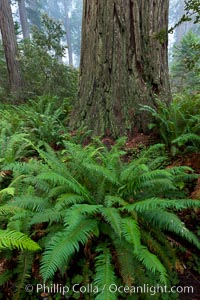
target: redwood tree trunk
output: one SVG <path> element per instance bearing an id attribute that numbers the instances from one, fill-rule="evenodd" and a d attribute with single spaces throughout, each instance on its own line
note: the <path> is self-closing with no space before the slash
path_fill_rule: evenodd
<path id="1" fill-rule="evenodd" d="M 29 27 L 27 16 L 26 6 L 25 5 L 25 1 L 23 0 L 18 0 L 19 13 L 22 30 L 23 36 L 24 39 L 28 39 L 30 38 Z"/>
<path id="2" fill-rule="evenodd" d="M 9 0 L 0 0 L 0 27 L 1 31 L 4 50 L 6 60 L 10 83 L 10 87 L 12 95 L 14 95 L 18 96 L 18 93 L 22 85 L 22 83 L 19 69 L 19 65 L 17 59 L 17 45 L 15 32 L 11 9 L 9 2 Z"/>
<path id="3" fill-rule="evenodd" d="M 139 104 L 155 105 L 155 97 L 159 97 L 166 101 L 171 101 L 168 73 L 167 50 L 168 8 L 168 0 L 95 0 L 97 1 L 84 0 L 83 13 L 82 36 L 81 62 L 80 67 L 80 83 L 78 104 L 72 116 L 71 123 L 74 128 L 84 125 L 93 130 L 94 134 L 110 134 L 116 137 L 127 134 L 134 134 L 135 131 L 146 131 L 148 120 L 145 114 L 139 110 Z"/>

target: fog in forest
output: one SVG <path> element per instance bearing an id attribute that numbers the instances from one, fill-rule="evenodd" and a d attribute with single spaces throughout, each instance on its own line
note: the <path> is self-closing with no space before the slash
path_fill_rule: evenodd
<path id="1" fill-rule="evenodd" d="M 34 26 L 38 26 L 42 31 L 41 24 L 41 16 L 47 13 L 50 18 L 58 21 L 62 24 L 62 28 L 65 32 L 61 40 L 61 44 L 66 47 L 63 59 L 63 63 L 74 65 L 72 66 L 78 67 L 80 62 L 81 40 L 82 9 L 82 0 L 71 0 L 67 1 L 63 0 L 28 0 L 24 2 L 26 7 L 28 24 L 30 33 L 31 35 L 31 31 Z M 185 22 L 176 27 L 173 32 L 169 34 L 169 61 L 171 62 L 172 58 L 172 54 L 173 46 L 180 43 L 183 36 L 191 30 L 199 35 L 200 31 L 199 29 L 199 25 L 194 25 L 192 21 L 188 21 L 190 22 Z M 170 0 L 169 17 L 169 28 L 173 27 L 181 18 L 184 13 L 184 0 Z M 14 0 L 12 4 L 12 8 L 14 15 L 14 19 L 18 28 L 18 38 L 23 38 L 20 17 L 20 8 L 19 4 Z M 23 11 L 22 9 L 21 15 L 23 15 Z"/>

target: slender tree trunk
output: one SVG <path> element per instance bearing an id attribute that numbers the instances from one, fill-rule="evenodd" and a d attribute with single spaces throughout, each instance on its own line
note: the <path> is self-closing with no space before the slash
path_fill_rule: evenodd
<path id="1" fill-rule="evenodd" d="M 27 13 L 26 9 L 25 2 L 24 0 L 18 0 L 19 13 L 22 30 L 24 40 L 25 39 L 29 39 L 30 37 L 29 26 L 27 17 Z"/>
<path id="2" fill-rule="evenodd" d="M 53 18 L 58 20 L 62 19 L 59 5 L 58 4 L 57 0 L 49 0 L 48 3 L 48 14 Z M 63 60 L 62 61 L 62 56 L 57 55 L 57 58 L 58 62 L 62 64 Z M 61 45 L 61 40 L 60 43 Z"/>
<path id="3" fill-rule="evenodd" d="M 9 77 L 11 93 L 16 96 L 18 95 L 20 90 L 22 86 L 22 82 L 20 74 L 19 65 L 18 61 L 17 60 L 17 45 L 15 32 L 11 9 L 9 2 L 9 0 L 0 0 L 0 27 L 1 31 L 4 50 L 7 66 Z"/>
<path id="4" fill-rule="evenodd" d="M 34 26 L 35 26 L 39 28 L 41 27 L 40 10 L 41 6 L 40 4 L 40 0 L 29 0 L 25 1 L 28 3 L 27 11 L 28 17 L 29 20 L 31 25 Z"/>
<path id="5" fill-rule="evenodd" d="M 180 43 L 184 35 L 192 28 L 193 24 L 193 20 L 185 22 L 184 22 L 180 24 L 180 25 L 175 28 L 175 43 L 178 44 Z M 184 15 L 185 11 L 184 8 L 185 4 L 184 0 L 181 0 L 179 3 L 179 18 L 180 18 Z"/>
<path id="6" fill-rule="evenodd" d="M 82 46 L 81 53 L 79 100 L 71 119 L 71 124 L 73 128 L 84 125 L 93 130 L 94 134 L 110 134 L 116 137 L 127 134 L 131 135 L 138 131 L 146 132 L 147 128 L 147 124 L 149 120 L 146 115 L 139 110 L 139 104 L 146 104 L 154 107 L 156 97 L 162 98 L 165 101 L 171 101 L 168 73 L 167 50 L 168 8 L 168 0 L 95 0 L 97 1 L 83 0 Z"/>
<path id="7" fill-rule="evenodd" d="M 64 24 L 66 32 L 66 36 L 67 42 L 68 51 L 69 65 L 73 66 L 73 62 L 72 47 L 71 39 L 70 24 L 68 8 L 66 1 L 67 0 L 63 0 L 64 10 L 65 10 L 64 19 Z"/>

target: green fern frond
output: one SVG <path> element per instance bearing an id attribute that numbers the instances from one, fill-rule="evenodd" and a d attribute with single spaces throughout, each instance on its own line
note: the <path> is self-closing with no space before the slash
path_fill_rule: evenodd
<path id="1" fill-rule="evenodd" d="M 141 238 L 139 226 L 137 221 L 130 217 L 128 218 L 124 218 L 122 224 L 122 229 L 123 235 L 128 242 L 134 246 L 134 252 L 138 252 L 138 251 L 141 247 Z"/>
<path id="2" fill-rule="evenodd" d="M 105 198 L 104 202 L 107 207 L 111 207 L 115 205 L 124 206 L 128 204 L 123 198 L 116 196 L 106 195 Z"/>
<path id="3" fill-rule="evenodd" d="M 7 248 L 12 250 L 13 249 L 27 250 L 32 251 L 36 251 L 40 250 L 40 248 L 38 244 L 34 241 L 32 240 L 26 235 L 20 232 L 7 230 L 0 230 L 0 247 L 1 249 L 5 249 Z"/>
<path id="4" fill-rule="evenodd" d="M 109 286 L 112 284 L 116 283 L 116 277 L 114 271 L 114 267 L 112 263 L 112 257 L 109 248 L 105 245 L 100 245 L 97 249 L 98 252 L 102 252 L 96 257 L 95 262 L 95 271 L 94 284 L 96 287 L 97 285 L 100 292 L 95 298 L 95 300 L 117 300 L 117 294 L 109 291 Z"/>
<path id="5" fill-rule="evenodd" d="M 32 253 L 25 251 L 21 253 L 18 259 L 18 263 L 16 269 L 16 273 L 19 274 L 16 283 L 16 288 L 17 290 L 15 294 L 14 295 L 14 299 L 17 300 L 26 299 L 27 295 L 24 289 L 26 283 L 30 281 L 31 277 L 31 275 L 33 260 L 34 257 Z"/>
<path id="6" fill-rule="evenodd" d="M 24 210 L 20 208 L 12 205 L 6 204 L 1 206 L 0 207 L 0 215 L 5 215 L 3 216 L 10 214 L 12 215 L 18 213 L 16 212 L 20 212 Z"/>
<path id="7" fill-rule="evenodd" d="M 140 279 L 144 278 L 143 277 L 142 274 L 142 270 L 141 266 L 137 261 L 134 256 L 133 253 L 132 245 L 131 245 L 123 239 L 119 240 L 118 238 L 114 238 L 113 241 L 115 248 L 119 267 L 119 271 L 122 277 L 124 284 L 128 286 L 131 286 L 136 282 L 136 278 L 138 274 L 140 274 Z M 139 272 L 139 268 L 141 268 L 140 272 Z"/>
<path id="8" fill-rule="evenodd" d="M 87 202 L 88 198 L 87 200 L 84 196 L 71 193 L 65 193 L 63 194 L 59 197 L 58 198 L 56 202 L 55 208 L 59 209 L 67 207 L 72 204 L 76 204 L 80 203 Z"/>
<path id="9" fill-rule="evenodd" d="M 14 200 L 15 201 L 10 202 L 10 205 L 12 205 L 16 207 L 18 207 L 29 210 L 37 212 L 42 211 L 43 211 L 48 208 L 50 208 L 50 204 L 46 198 L 38 197 L 31 195 L 28 195 L 26 196 L 15 197 Z"/>
<path id="10" fill-rule="evenodd" d="M 79 243 L 84 245 L 91 236 L 96 233 L 97 227 L 97 223 L 95 219 L 90 219 L 82 218 L 80 222 L 76 226 L 72 226 L 68 227 L 64 232 L 59 232 L 51 239 L 44 252 L 41 262 L 41 274 L 44 281 L 45 281 L 53 277 L 56 271 L 62 266 L 67 263 L 69 259 L 75 252 L 79 250 Z"/>
<path id="11" fill-rule="evenodd" d="M 49 168 L 50 169 L 55 171 L 59 170 L 61 171 L 63 176 L 69 174 L 66 168 L 64 163 L 63 163 L 61 159 L 59 159 L 55 152 L 53 150 L 48 144 L 44 143 L 45 149 L 46 151 L 40 149 L 40 148 L 33 146 L 38 153 L 40 157 Z"/>
<path id="12" fill-rule="evenodd" d="M 119 182 L 117 178 L 115 173 L 110 170 L 109 169 L 97 164 L 85 163 L 83 163 L 84 168 L 90 172 L 91 172 L 95 175 L 96 174 L 104 178 L 108 181 L 114 184 L 119 185 Z"/>
<path id="13" fill-rule="evenodd" d="M 30 175 L 30 176 L 27 175 L 23 180 L 22 185 L 23 183 L 23 187 L 26 187 L 26 184 L 29 189 L 31 185 L 33 188 L 39 192 L 47 194 L 50 192 L 51 188 L 51 184 L 49 182 L 42 180 L 41 180 L 34 175 Z"/>
<path id="14" fill-rule="evenodd" d="M 48 194 L 49 198 L 58 198 L 58 197 L 63 195 L 63 194 L 67 192 L 67 187 L 62 185 L 60 186 L 52 187 Z"/>
<path id="15" fill-rule="evenodd" d="M 143 191 L 142 192 L 146 190 L 144 189 L 149 189 L 153 190 L 154 195 L 155 194 L 159 194 L 163 192 L 176 190 L 176 188 L 172 180 L 165 178 L 158 178 L 156 179 L 150 179 L 145 181 L 145 180 L 141 182 L 138 184 L 136 184 L 135 189 L 134 189 L 134 185 L 133 188 L 131 185 L 131 190 L 134 190 L 135 190 L 135 192 L 139 190 Z"/>
<path id="16" fill-rule="evenodd" d="M 144 265 L 146 269 L 153 273 L 154 273 L 158 272 L 159 274 L 160 282 L 164 284 L 167 284 L 167 278 L 168 280 L 167 272 L 165 268 L 161 262 L 157 257 L 157 256 L 149 252 L 147 248 L 143 246 L 142 246 L 136 254 L 135 254 L 138 260 Z"/>
<path id="17" fill-rule="evenodd" d="M 56 185 L 64 185 L 74 192 L 80 195 L 85 195 L 85 197 L 88 193 L 85 187 L 83 186 L 77 181 L 73 177 L 69 179 L 57 173 L 50 171 L 48 172 L 39 174 L 38 176 L 37 174 L 37 179 L 46 180 L 50 182 L 55 186 Z"/>
<path id="18" fill-rule="evenodd" d="M 200 202 L 199 200 L 185 199 L 175 200 L 159 198 L 154 197 L 149 199 L 139 201 L 132 204 L 129 204 L 121 208 L 120 209 L 120 210 L 125 211 L 132 212 L 136 211 L 141 213 L 160 208 L 162 209 L 166 209 L 168 208 L 176 210 L 180 210 L 190 208 L 200 207 Z"/>
<path id="19" fill-rule="evenodd" d="M 91 216 L 96 214 L 100 212 L 102 207 L 102 205 L 98 205 L 80 204 L 76 204 L 72 206 L 67 210 L 66 211 L 64 221 L 65 226 L 73 226 L 78 223 L 82 216 Z"/>
<path id="20" fill-rule="evenodd" d="M 196 235 L 195 235 L 185 227 L 185 224 L 173 213 L 167 212 L 160 209 L 156 209 L 158 210 L 153 210 L 146 212 L 142 212 L 142 217 L 147 221 L 145 222 L 149 222 L 160 229 L 169 231 L 174 233 L 192 243 L 198 248 L 200 249 L 200 242 Z"/>
<path id="21" fill-rule="evenodd" d="M 8 282 L 9 282 L 9 281 L 12 277 L 13 273 L 12 275 L 12 271 L 7 269 L 8 270 L 1 271 L 0 278 L 0 286 L 2 286 Z"/>
<path id="22" fill-rule="evenodd" d="M 0 197 L 4 195 L 8 195 L 6 194 L 13 196 L 14 196 L 15 190 L 16 189 L 12 187 L 8 187 L 3 189 L 0 191 Z"/>
<path id="23" fill-rule="evenodd" d="M 168 271 L 168 273 L 171 272 L 176 263 L 174 259 L 175 253 L 174 249 L 171 246 L 170 250 L 169 247 L 165 247 L 165 245 L 160 244 L 152 235 L 150 232 L 145 232 L 147 231 L 142 230 L 141 236 L 142 234 L 142 239 L 144 243 L 148 248 L 148 249 L 157 255 L 164 265 Z M 160 233 L 159 234 L 160 236 Z"/>
<path id="24" fill-rule="evenodd" d="M 178 137 L 171 142 L 174 144 L 178 144 L 178 146 L 182 146 L 188 143 L 196 143 L 198 146 L 200 143 L 200 136 L 198 134 L 192 133 L 186 133 L 188 134 L 183 134 Z"/>
<path id="25" fill-rule="evenodd" d="M 63 220 L 64 214 L 64 212 L 55 210 L 56 209 L 45 209 L 47 210 L 34 214 L 32 218 L 31 217 L 30 225 L 39 224 L 46 222 L 50 225 L 55 222 L 55 223 L 59 223 Z"/>
<path id="26" fill-rule="evenodd" d="M 173 178 L 172 174 L 169 174 L 171 173 L 167 171 L 169 170 L 153 170 L 151 171 L 150 171 L 140 175 L 137 179 L 138 182 L 140 183 L 140 182 L 144 183 L 146 181 L 150 181 L 158 179 L 168 179 L 170 182 Z"/>
<path id="27" fill-rule="evenodd" d="M 25 226 L 23 225 L 25 225 L 23 221 L 24 220 L 19 219 L 13 220 L 11 218 L 7 226 L 7 228 L 8 230 L 13 231 L 21 232 L 23 229 L 25 232 L 24 228 Z"/>
<path id="28" fill-rule="evenodd" d="M 138 175 L 145 174 L 143 173 L 149 172 L 149 167 L 141 161 L 143 159 L 137 159 L 139 160 L 135 160 L 126 167 L 121 173 L 121 174 L 120 178 L 122 182 L 129 182 L 133 179 L 136 179 Z"/>
<path id="29" fill-rule="evenodd" d="M 10 217 L 10 221 L 14 221 L 21 220 L 23 221 L 28 220 L 31 218 L 32 218 L 33 214 L 33 212 L 26 210 L 20 210 L 22 211 L 17 211 L 17 213 Z"/>
<path id="30" fill-rule="evenodd" d="M 113 229 L 116 234 L 120 237 L 121 237 L 122 231 L 122 222 L 123 220 L 120 215 L 117 209 L 112 207 L 107 208 L 103 207 L 105 208 L 101 208 L 101 212 L 104 218 L 110 225 Z"/>

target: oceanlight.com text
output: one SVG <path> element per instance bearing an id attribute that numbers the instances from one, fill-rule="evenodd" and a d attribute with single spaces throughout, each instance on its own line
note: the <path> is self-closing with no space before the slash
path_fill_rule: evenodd
<path id="1" fill-rule="evenodd" d="M 73 293 L 77 294 L 79 293 L 86 294 L 84 293 L 90 294 L 94 294 L 103 293 L 107 291 L 114 294 L 130 294 L 128 295 L 137 294 L 148 294 L 152 296 L 156 294 L 165 294 L 163 293 L 172 294 L 176 293 L 181 294 L 193 294 L 194 290 L 193 286 L 174 286 L 170 287 L 158 285 L 154 286 L 148 284 L 144 284 L 139 286 L 134 285 L 132 286 L 111 284 L 106 286 L 106 283 L 103 287 L 99 287 L 95 285 L 90 284 L 84 285 L 78 283 L 71 286 L 56 283 L 54 284 L 37 284 L 35 287 L 31 284 L 27 284 L 25 287 L 26 292 L 30 293 L 34 292 L 39 294 L 42 293 L 46 293 L 50 295 L 54 294 L 58 294 L 65 295 L 69 293 Z"/>

